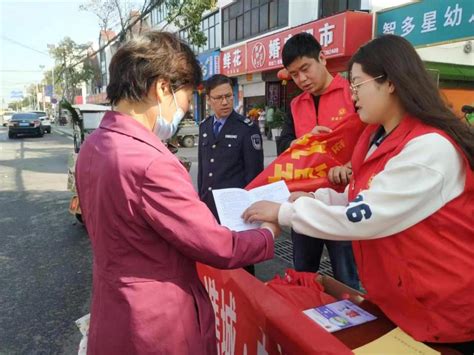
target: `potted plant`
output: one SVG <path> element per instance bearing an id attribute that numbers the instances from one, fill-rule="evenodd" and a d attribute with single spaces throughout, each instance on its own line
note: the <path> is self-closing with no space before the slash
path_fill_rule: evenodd
<path id="1" fill-rule="evenodd" d="M 275 108 L 271 120 L 267 122 L 268 126 L 271 130 L 272 134 L 272 136 L 276 141 L 281 134 L 282 128 L 284 124 L 286 119 L 286 115 L 285 112 L 278 108 Z"/>

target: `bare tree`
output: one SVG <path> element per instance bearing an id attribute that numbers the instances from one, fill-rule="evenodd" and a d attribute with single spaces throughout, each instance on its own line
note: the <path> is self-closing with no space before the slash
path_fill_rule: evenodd
<path id="1" fill-rule="evenodd" d="M 165 1 L 167 9 L 167 15 L 166 20 L 168 24 L 173 24 L 179 28 L 187 28 L 189 35 L 188 40 L 190 44 L 194 44 L 200 46 L 206 43 L 207 38 L 201 30 L 200 25 L 203 15 L 206 11 L 216 9 L 216 0 L 144 0 L 140 1 L 118 0 L 90 0 L 86 3 L 81 5 L 79 9 L 93 13 L 100 19 L 100 25 L 102 30 L 108 30 L 112 22 L 119 25 L 120 29 L 118 33 L 119 42 L 123 42 L 128 38 L 133 38 L 135 34 L 139 34 L 147 27 L 143 19 L 150 13 L 153 8 Z"/>
<path id="2" fill-rule="evenodd" d="M 138 34 L 141 33 L 143 26 L 143 15 L 149 13 L 156 3 L 155 0 L 132 1 L 124 0 L 91 0 L 79 6 L 80 10 L 91 12 L 97 16 L 99 20 L 100 29 L 106 31 L 113 27 L 119 26 L 120 30 L 118 32 L 119 42 L 123 42 L 126 38 L 133 38 L 134 34 Z"/>
<path id="3" fill-rule="evenodd" d="M 116 18 L 116 14 L 115 1 L 113 0 L 89 0 L 88 2 L 80 5 L 79 8 L 82 11 L 88 11 L 94 13 L 98 17 L 100 29 L 105 31 L 109 29 L 111 24 Z"/>

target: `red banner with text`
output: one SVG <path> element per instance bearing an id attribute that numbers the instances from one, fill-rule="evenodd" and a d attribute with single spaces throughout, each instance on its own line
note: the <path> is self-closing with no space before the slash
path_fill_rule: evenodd
<path id="1" fill-rule="evenodd" d="M 357 141 L 365 126 L 361 121 L 358 114 L 351 114 L 337 125 L 331 133 L 319 134 L 315 135 L 307 134 L 298 139 L 293 145 L 280 155 L 252 181 L 245 187 L 248 190 L 284 179 L 290 191 L 301 191 L 312 192 L 319 188 L 326 187 L 331 187 L 340 191 L 345 187 L 331 185 L 328 180 L 327 175 L 330 168 L 342 165 L 348 162 L 351 158 L 353 150 Z"/>
<path id="2" fill-rule="evenodd" d="M 200 278 L 207 290 L 215 312 L 218 354 L 276 355 L 291 354 L 351 354 L 350 350 L 335 337 L 319 326 L 275 292 L 242 269 L 232 270 L 219 270 L 203 264 L 198 264 L 198 271 Z"/>

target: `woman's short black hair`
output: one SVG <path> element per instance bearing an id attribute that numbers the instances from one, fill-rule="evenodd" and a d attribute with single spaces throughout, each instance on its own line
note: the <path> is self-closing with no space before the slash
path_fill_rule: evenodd
<path id="1" fill-rule="evenodd" d="M 188 45 L 179 39 L 173 34 L 166 32 L 150 31 L 127 42 L 119 48 L 113 57 L 109 66 L 110 80 L 107 90 L 107 95 L 112 105 L 116 105 L 119 101 L 124 99 L 135 102 L 145 100 L 152 85 L 159 79 L 167 80 L 174 90 L 187 86 L 195 87 L 201 82 L 202 78 L 201 68 L 195 55 Z"/>
<path id="2" fill-rule="evenodd" d="M 319 61 L 319 57 L 321 50 L 321 46 L 319 42 L 315 39 L 313 35 L 303 32 L 295 35 L 290 38 L 284 45 L 282 53 L 282 58 L 283 64 L 286 68 L 297 59 L 301 57 L 306 57 L 313 58 Z"/>

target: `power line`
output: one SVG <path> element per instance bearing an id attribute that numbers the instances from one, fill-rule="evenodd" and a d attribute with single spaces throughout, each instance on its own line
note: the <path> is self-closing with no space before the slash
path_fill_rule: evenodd
<path id="1" fill-rule="evenodd" d="M 75 63 L 66 67 L 73 68 L 78 65 L 82 63 L 88 59 L 93 57 L 112 44 L 118 38 L 126 34 L 126 32 L 132 28 L 135 24 L 144 19 L 156 6 L 158 4 L 151 1 L 148 6 L 133 22 L 129 23 L 129 25 L 124 28 L 116 35 L 112 38 L 105 44 L 97 50 L 87 55 L 82 59 Z M 58 78 L 65 69 L 64 67 L 58 75 Z"/>
<path id="2" fill-rule="evenodd" d="M 17 45 L 25 48 L 36 52 L 47 56 L 49 57 L 49 54 L 45 52 L 38 50 L 27 45 L 19 42 L 8 37 L 4 35 L 2 35 L 2 38 L 7 41 L 8 41 Z"/>
<path id="3" fill-rule="evenodd" d="M 0 70 L 0 72 L 42 72 L 42 70 L 13 70 L 4 69 Z"/>

